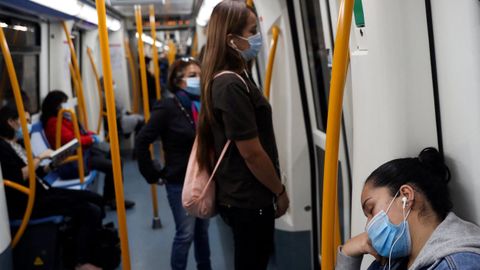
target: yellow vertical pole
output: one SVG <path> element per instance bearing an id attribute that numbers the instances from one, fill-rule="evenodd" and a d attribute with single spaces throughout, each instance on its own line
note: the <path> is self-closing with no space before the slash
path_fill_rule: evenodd
<path id="1" fill-rule="evenodd" d="M 67 42 L 70 50 L 72 63 L 75 75 L 75 77 L 77 81 L 77 91 L 78 89 L 77 95 L 78 105 L 80 109 L 80 113 L 79 114 L 81 115 L 80 119 L 84 119 L 82 123 L 87 130 L 88 128 L 88 120 L 86 112 L 86 108 L 85 101 L 83 93 L 83 87 L 80 69 L 78 63 L 78 62 L 76 54 L 70 34 L 67 27 L 66 22 L 63 21 L 62 24 L 65 34 L 67 38 Z"/>
<path id="2" fill-rule="evenodd" d="M 132 82 L 133 105 L 132 109 L 133 113 L 138 114 L 139 112 L 139 99 L 138 78 L 137 80 L 138 71 L 136 67 L 135 68 L 134 59 L 131 50 L 129 42 L 127 38 L 125 38 L 124 42 L 127 59 L 129 64 L 129 68 L 131 76 Z"/>
<path id="3" fill-rule="evenodd" d="M 264 91 L 267 98 L 267 100 L 270 96 L 271 81 L 274 63 L 279 33 L 279 28 L 275 25 L 271 28 L 272 34 L 272 38 L 271 45 L 268 58 L 268 62 L 267 66 L 265 82 L 265 89 Z"/>
<path id="4" fill-rule="evenodd" d="M 156 32 L 155 13 L 154 6 L 153 4 L 149 6 L 150 12 L 150 21 L 151 35 L 153 40 L 152 49 L 152 59 L 154 67 L 155 82 L 156 92 L 156 96 L 157 100 L 161 100 L 161 95 L 160 76 L 160 72 L 158 64 L 158 52 L 156 44 Z"/>
<path id="5" fill-rule="evenodd" d="M 87 47 L 87 52 L 94 74 L 97 86 L 99 97 L 99 118 L 98 120 L 96 133 L 99 134 L 103 120 L 103 116 L 105 115 L 104 110 L 103 92 L 99 76 L 93 57 L 92 51 L 90 47 Z"/>
<path id="6" fill-rule="evenodd" d="M 336 217 L 335 210 L 337 201 L 338 154 L 343 95 L 346 76 L 346 66 L 348 65 L 349 41 L 354 0 L 343 0 L 339 15 L 333 60 L 332 76 L 330 88 L 326 142 L 324 173 L 323 200 L 322 218 L 321 267 L 322 270 L 334 270 L 334 265 L 336 248 L 334 247 L 335 221 Z"/>
<path id="7" fill-rule="evenodd" d="M 122 254 L 122 263 L 123 269 L 130 270 L 131 266 L 129 250 L 128 237 L 124 199 L 124 193 L 122 179 L 122 174 L 117 127 L 115 103 L 113 89 L 113 85 L 108 36 L 106 21 L 106 13 L 104 0 L 96 0 L 96 6 L 98 18 L 98 30 L 100 42 L 104 83 L 105 97 L 107 110 L 108 126 L 110 132 L 111 158 L 112 156 L 115 188 L 116 202 Z"/>
<path id="8" fill-rule="evenodd" d="M 27 207 L 23 217 L 22 222 L 12 241 L 12 245 L 14 248 L 25 231 L 32 212 L 35 199 L 36 176 L 35 171 L 32 151 L 29 133 L 28 132 L 24 106 L 14 66 L 6 39 L 2 28 L 0 26 L 0 44 L 3 56 L 8 72 L 18 112 L 23 134 L 24 143 L 27 155 L 27 162 L 29 177 L 29 189 Z"/>
<path id="9" fill-rule="evenodd" d="M 81 109 L 80 100 L 79 95 L 78 97 L 79 89 L 79 82 L 76 76 L 76 73 L 72 64 L 73 63 L 69 63 L 69 69 L 71 76 L 72 81 L 73 83 L 73 87 L 76 94 L 77 92 L 77 103 L 78 107 L 79 117 L 81 123 L 84 123 L 84 115 L 82 112 L 83 110 Z"/>
<path id="10" fill-rule="evenodd" d="M 197 58 L 198 54 L 198 38 L 197 31 L 195 31 L 193 39 L 191 54 L 192 57 Z"/>
<path id="11" fill-rule="evenodd" d="M 146 73 L 146 68 L 144 55 L 143 38 L 142 40 L 143 30 L 141 9 L 141 5 L 135 5 L 135 10 L 136 24 L 138 36 L 138 49 L 140 68 L 141 82 L 143 98 L 144 115 L 146 123 L 150 118 L 150 113 L 147 82 Z M 160 222 L 158 211 L 158 203 L 156 185 L 151 183 L 151 189 L 153 209 L 153 228 L 161 227 Z M 150 146 L 150 150 L 152 154 L 152 149 Z"/>
<path id="12" fill-rule="evenodd" d="M 172 41 L 174 40 L 169 39 L 168 42 L 169 51 L 168 52 L 168 59 L 169 65 L 172 65 L 175 60 L 176 56 L 176 47 L 174 42 Z"/>
<path id="13" fill-rule="evenodd" d="M 70 114 L 74 129 L 74 134 L 79 143 L 81 142 L 80 130 L 78 125 L 78 121 L 76 115 L 73 110 L 67 109 L 60 109 L 57 115 L 55 149 L 61 148 L 61 130 L 63 119 L 65 114 Z M 82 147 L 78 147 L 76 151 L 77 151 L 77 155 L 69 157 L 69 160 L 77 160 L 78 164 L 78 170 L 80 182 L 82 185 L 84 182 L 84 177 L 85 179 L 84 172 L 85 172 L 84 168 L 83 151 Z"/>
<path id="14" fill-rule="evenodd" d="M 252 7 L 253 7 L 253 0 L 246 0 L 246 2 L 247 6 Z"/>

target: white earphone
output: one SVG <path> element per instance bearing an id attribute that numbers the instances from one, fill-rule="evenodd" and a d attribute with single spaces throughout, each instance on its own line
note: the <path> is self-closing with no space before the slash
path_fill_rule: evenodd
<path id="1" fill-rule="evenodd" d="M 403 208 L 404 210 L 407 204 L 407 200 L 408 201 L 407 197 L 404 196 L 402 199 L 403 204 Z"/>

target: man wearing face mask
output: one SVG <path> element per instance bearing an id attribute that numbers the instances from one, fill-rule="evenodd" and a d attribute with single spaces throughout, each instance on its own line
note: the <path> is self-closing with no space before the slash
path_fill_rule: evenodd
<path id="1" fill-rule="evenodd" d="M 192 57 L 179 58 L 171 65 L 168 77 L 168 84 L 170 95 L 155 104 L 149 122 L 144 126 L 136 137 L 136 152 L 140 171 L 148 183 L 158 183 L 165 180 L 168 200 L 176 226 L 176 232 L 172 246 L 171 261 L 171 269 L 176 270 L 186 270 L 188 254 L 191 244 L 195 242 L 194 248 L 197 265 L 197 269 L 211 270 L 210 257 L 210 251 L 208 237 L 208 231 L 209 221 L 188 215 L 182 205 L 181 198 L 185 175 L 190 154 L 194 142 L 196 128 L 198 121 L 198 116 L 201 109 L 200 98 L 200 63 Z M 161 138 L 165 159 L 165 165 L 162 169 L 154 163 L 150 154 L 149 147 L 157 138 Z"/>
<path id="2" fill-rule="evenodd" d="M 479 269 L 480 263 L 480 228 L 476 225 L 461 219 L 451 212 L 452 206 L 447 185 L 450 179 L 450 174 L 448 168 L 444 163 L 442 155 L 435 148 L 425 148 L 417 158 L 407 158 L 392 160 L 379 167 L 368 177 L 363 189 L 361 200 L 364 213 L 367 218 L 366 232 L 360 234 L 347 241 L 338 251 L 336 270 L 359 270 L 364 253 L 373 255 L 377 260 L 370 265 L 369 270 L 398 270 L 402 269 L 417 270 L 427 270 Z"/>

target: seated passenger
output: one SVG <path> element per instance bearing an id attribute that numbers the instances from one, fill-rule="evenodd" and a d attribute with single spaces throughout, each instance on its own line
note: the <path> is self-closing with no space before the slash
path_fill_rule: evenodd
<path id="1" fill-rule="evenodd" d="M 103 197 L 106 205 L 113 209 L 116 209 L 112 161 L 110 157 L 110 153 L 109 144 L 105 142 L 101 142 L 100 137 L 93 132 L 85 130 L 79 123 L 81 138 L 80 142 L 83 149 L 87 151 L 85 155 L 87 158 L 87 164 L 89 168 L 105 173 L 105 180 L 103 193 Z M 45 98 L 42 104 L 42 114 L 40 119 L 42 123 L 47 138 L 51 146 L 55 146 L 57 115 L 62 106 L 68 108 L 68 96 L 60 90 L 53 90 Z M 69 117 L 64 117 L 62 122 L 61 131 L 61 145 L 67 143 L 75 138 L 74 129 L 74 125 Z M 125 199 L 125 207 L 128 209 L 133 207 L 135 203 Z M 73 174 L 71 178 L 78 178 L 77 170 L 71 170 Z"/>
<path id="2" fill-rule="evenodd" d="M 120 132 L 123 136 L 127 138 L 134 132 L 137 134 L 139 130 L 143 127 L 144 123 L 144 117 L 141 115 L 132 113 L 126 109 L 122 100 L 121 96 L 119 92 L 116 88 L 115 82 L 113 82 L 113 86 L 115 102 L 117 121 L 117 125 Z M 100 81 L 103 88 L 103 76 Z M 106 106 L 104 106 L 105 112 L 106 110 Z M 106 92 L 102 91 L 103 95 Z M 107 128 L 107 125 L 104 126 Z"/>
<path id="3" fill-rule="evenodd" d="M 384 164 L 378 168 L 367 178 L 361 197 L 361 201 L 364 213 L 367 218 L 366 232 L 360 234 L 347 241 L 344 246 L 339 246 L 336 269 L 360 269 L 363 254 L 372 254 L 377 260 L 367 269 L 424 269 L 435 270 L 458 269 L 479 269 L 480 263 L 480 228 L 472 223 L 462 220 L 451 211 L 452 207 L 447 184 L 450 179 L 450 174 L 448 168 L 444 163 L 441 155 L 435 148 L 426 148 L 420 153 L 418 158 L 406 158 L 393 160 Z"/>
<path id="4" fill-rule="evenodd" d="M 102 226 L 101 222 L 104 215 L 102 198 L 96 194 L 88 191 L 59 189 L 50 187 L 47 182 L 42 181 L 42 176 L 46 175 L 51 169 L 50 164 L 44 167 L 40 166 L 40 162 L 48 157 L 52 150 L 48 150 L 33 159 L 37 177 L 37 183 L 35 191 L 35 201 L 32 212 L 31 218 L 40 218 L 55 215 L 60 215 L 70 217 L 75 231 L 74 236 L 77 270 L 90 270 L 101 269 L 89 263 L 92 258 L 91 250 L 95 244 L 96 231 Z M 7 179 L 23 186 L 28 185 L 28 177 L 27 154 L 23 147 L 16 141 L 23 136 L 16 105 L 8 104 L 0 109 L 0 162 L 4 179 Z M 28 197 L 16 189 L 6 188 L 7 206 L 10 219 L 22 219 L 26 208 Z M 25 116 L 29 117 L 28 111 Z"/>

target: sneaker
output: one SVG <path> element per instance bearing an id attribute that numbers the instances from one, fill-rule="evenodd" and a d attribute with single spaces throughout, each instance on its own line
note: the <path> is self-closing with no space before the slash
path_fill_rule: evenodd
<path id="1" fill-rule="evenodd" d="M 112 210 L 116 210 L 116 202 L 113 198 L 112 200 L 109 200 L 104 204 Z M 126 210 L 133 208 L 135 206 L 135 202 L 125 199 L 124 204 L 125 202 L 125 209 L 128 209 Z"/>

